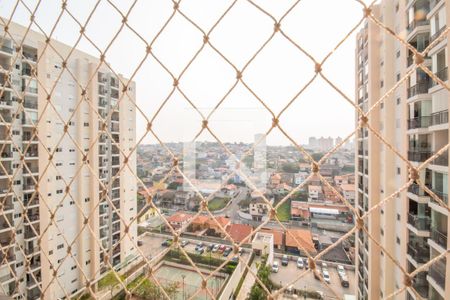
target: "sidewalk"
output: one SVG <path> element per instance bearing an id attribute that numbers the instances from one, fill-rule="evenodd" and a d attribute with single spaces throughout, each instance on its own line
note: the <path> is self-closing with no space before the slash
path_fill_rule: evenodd
<path id="1" fill-rule="evenodd" d="M 255 277 L 248 271 L 245 278 L 241 288 L 237 297 L 237 300 L 245 300 L 250 292 L 251 288 L 253 285 L 255 281 Z M 256 275 L 257 271 L 257 263 L 260 263 L 260 259 L 255 258 L 250 268 L 255 275 Z"/>

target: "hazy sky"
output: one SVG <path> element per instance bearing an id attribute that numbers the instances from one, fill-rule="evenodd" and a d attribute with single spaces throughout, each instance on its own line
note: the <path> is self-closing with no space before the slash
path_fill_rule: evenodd
<path id="1" fill-rule="evenodd" d="M 243 73 L 244 80 L 254 91 L 277 114 L 314 74 L 314 65 L 309 59 L 278 33 Z M 362 16 L 362 7 L 354 0 L 302 0 L 283 21 L 281 26 L 286 33 L 319 61 L 346 35 Z M 297 142 L 306 143 L 309 136 L 345 136 L 351 132 L 354 126 L 354 109 L 320 77 L 314 82 L 281 117 L 280 124 Z M 274 24 L 272 20 L 246 1 L 240 0 L 210 35 L 210 41 L 217 48 L 240 70 L 272 33 Z M 251 141 L 255 133 L 264 132 L 271 126 L 271 116 L 249 91 L 240 82 L 211 119 L 209 125 L 223 141 Z M 206 115 L 219 101 L 235 82 L 235 70 L 207 45 L 180 80 L 180 88 Z M 153 53 L 177 76 L 203 43 L 203 34 L 178 13 L 153 45 Z M 154 129 L 163 141 L 190 141 L 200 129 L 201 119 L 180 93 L 175 92 L 154 122 Z M 135 78 L 137 85 L 137 104 L 150 119 L 172 89 L 172 79 L 153 57 L 149 57 Z M 128 19 L 131 26 L 150 42 L 173 11 L 173 3 L 168 0 L 138 0 Z M 117 72 L 129 78 L 145 54 L 145 44 L 126 27 L 107 53 L 106 58 Z M 350 97 L 354 99 L 354 70 L 355 34 L 353 34 L 323 66 L 323 72 Z M 86 34 L 103 50 L 120 28 L 121 17 L 106 0 L 102 0 L 86 29 Z M 207 32 L 232 2 L 223 0 L 182 0 L 180 9 Z M 36 21 L 45 32 L 49 33 L 61 9 L 61 1 L 43 0 L 36 14 Z M 80 34 L 78 26 L 65 12 L 53 36 L 62 42 L 73 45 Z M 68 0 L 68 9 L 83 24 L 96 1 Z M 278 0 L 256 1 L 278 19 L 296 1 Z M 24 25 L 29 23 L 29 13 L 20 4 L 12 20 Z M 276 129 L 266 140 L 271 144 L 287 144 L 290 142 Z M 0 1 L 0 12 L 3 17 L 10 17 L 14 1 Z M 98 52 L 84 37 L 77 48 L 98 57 Z M 146 125 L 138 111 L 137 126 L 138 139 L 145 131 Z M 123 11 L 127 11 L 133 1 L 113 0 Z M 200 135 L 200 140 L 212 139 L 207 133 Z M 155 142 L 154 138 L 148 137 L 145 142 Z M 27 0 L 31 8 L 35 1 Z"/>

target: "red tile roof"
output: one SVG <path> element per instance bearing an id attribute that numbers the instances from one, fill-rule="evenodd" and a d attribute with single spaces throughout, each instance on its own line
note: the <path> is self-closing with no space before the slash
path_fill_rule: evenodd
<path id="1" fill-rule="evenodd" d="M 287 229 L 286 234 L 286 246 L 289 247 L 296 247 L 300 250 L 306 249 L 305 250 L 309 253 L 315 253 L 316 251 L 312 238 L 311 232 L 309 230 L 299 229 Z M 299 246 L 301 245 L 302 247 Z"/>
<path id="2" fill-rule="evenodd" d="M 274 246 L 283 245 L 283 232 L 280 230 L 265 228 L 263 228 L 259 231 L 272 234 L 274 239 Z"/>
<path id="3" fill-rule="evenodd" d="M 178 212 L 173 215 L 168 217 L 167 220 L 170 223 L 181 223 L 185 222 L 189 220 L 193 217 L 192 215 L 180 212 Z"/>
<path id="4" fill-rule="evenodd" d="M 226 230 L 233 240 L 238 243 L 249 236 L 253 228 L 251 226 L 244 224 L 230 224 L 230 226 L 228 226 Z M 249 242 L 251 241 L 251 237 L 245 242 Z"/>

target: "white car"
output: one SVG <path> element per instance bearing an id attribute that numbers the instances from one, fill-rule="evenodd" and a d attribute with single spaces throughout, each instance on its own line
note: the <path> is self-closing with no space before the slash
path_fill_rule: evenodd
<path id="1" fill-rule="evenodd" d="M 218 250 L 220 246 L 219 244 L 215 244 L 212 250 L 213 253 L 216 253 Z"/>
<path id="2" fill-rule="evenodd" d="M 321 266 L 322 264 L 322 269 L 323 269 L 327 270 L 328 268 L 327 269 L 327 264 L 325 262 L 322 262 Z"/>
<path id="3" fill-rule="evenodd" d="M 273 261 L 272 268 L 272 272 L 277 273 L 279 269 L 279 265 L 277 261 L 275 261 L 274 263 Z"/>
<path id="4" fill-rule="evenodd" d="M 338 274 L 341 276 L 345 276 L 346 274 L 345 269 L 342 265 L 338 265 L 337 268 Z"/>
<path id="5" fill-rule="evenodd" d="M 304 267 L 303 259 L 299 257 L 297 260 L 297 267 L 301 269 L 305 268 Z"/>
<path id="6" fill-rule="evenodd" d="M 329 274 L 327 270 L 324 270 L 322 271 L 323 275 L 324 281 L 329 284 L 331 283 L 330 275 Z"/>

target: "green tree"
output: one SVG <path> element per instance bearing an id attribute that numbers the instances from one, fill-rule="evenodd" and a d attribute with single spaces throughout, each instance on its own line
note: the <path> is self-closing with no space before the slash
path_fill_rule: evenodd
<path id="1" fill-rule="evenodd" d="M 290 173 L 295 173 L 299 172 L 299 165 L 295 163 L 283 163 L 281 168 L 283 172 Z"/>

